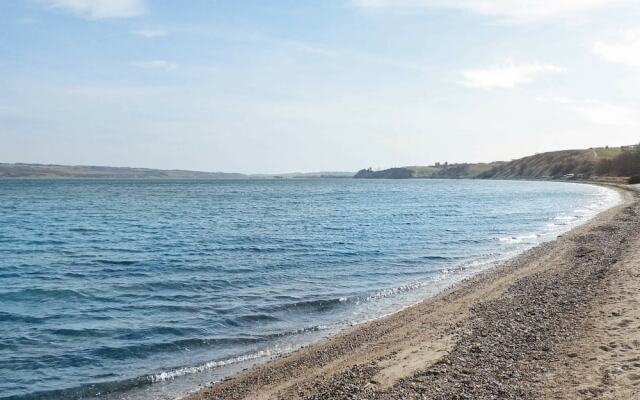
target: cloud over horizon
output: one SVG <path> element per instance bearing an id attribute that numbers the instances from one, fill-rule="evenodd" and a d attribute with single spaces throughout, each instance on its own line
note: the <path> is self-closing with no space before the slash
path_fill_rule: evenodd
<path id="1" fill-rule="evenodd" d="M 508 63 L 500 66 L 485 68 L 464 70 L 461 72 L 463 79 L 461 83 L 465 86 L 472 88 L 488 90 L 497 89 L 512 89 L 519 86 L 530 83 L 544 75 L 551 74 L 557 74 L 566 72 L 565 68 L 556 65 L 535 63 L 524 63 L 522 64 Z"/>

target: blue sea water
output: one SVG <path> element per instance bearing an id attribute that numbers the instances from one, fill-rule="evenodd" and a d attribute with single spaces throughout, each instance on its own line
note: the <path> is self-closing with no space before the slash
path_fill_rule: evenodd
<path id="1" fill-rule="evenodd" d="M 65 180 L 0 182 L 0 399 L 117 399 L 176 398 L 199 385 L 217 379 L 247 365 L 290 350 L 354 324 L 397 311 L 461 279 L 539 243 L 551 239 L 617 202 L 617 193 L 601 187 L 569 183 L 449 180 L 309 180 L 130 181 Z"/>

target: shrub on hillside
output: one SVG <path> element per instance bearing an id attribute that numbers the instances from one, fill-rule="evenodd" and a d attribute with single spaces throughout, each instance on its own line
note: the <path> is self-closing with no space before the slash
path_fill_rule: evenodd
<path id="1" fill-rule="evenodd" d="M 597 175 L 616 176 L 636 176 L 640 175 L 640 151 L 636 150 L 628 150 L 621 153 L 613 159 L 604 159 L 600 161 L 596 169 Z"/>

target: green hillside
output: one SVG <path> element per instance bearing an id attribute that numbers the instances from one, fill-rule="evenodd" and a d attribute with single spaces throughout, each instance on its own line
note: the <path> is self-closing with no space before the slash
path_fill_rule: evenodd
<path id="1" fill-rule="evenodd" d="M 561 151 L 542 153 L 507 162 L 484 173 L 479 177 L 484 178 L 557 178 L 569 174 L 576 174 L 589 176 L 593 174 L 597 160 L 595 153 L 591 150 L 567 150 Z"/>
<path id="2" fill-rule="evenodd" d="M 602 159 L 612 159 L 616 157 L 622 153 L 624 148 L 620 147 L 601 147 L 599 148 L 594 148 L 593 151 L 595 151 L 597 158 Z"/>
<path id="3" fill-rule="evenodd" d="M 437 164 L 430 166 L 411 166 L 377 171 L 363 170 L 356 174 L 355 178 L 387 178 L 396 179 L 419 178 L 456 178 L 479 179 L 514 179 L 518 178 L 531 179 L 584 178 L 597 177 L 626 177 L 640 175 L 640 149 L 637 145 L 636 146 L 610 147 L 579 150 L 566 150 L 542 153 L 506 162 L 480 163 Z"/>

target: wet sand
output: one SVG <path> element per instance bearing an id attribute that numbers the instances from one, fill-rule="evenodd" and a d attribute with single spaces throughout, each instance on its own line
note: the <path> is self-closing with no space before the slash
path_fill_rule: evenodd
<path id="1" fill-rule="evenodd" d="M 640 399 L 640 202 L 635 192 L 621 188 L 624 200 L 621 204 L 600 214 L 592 220 L 553 241 L 538 246 L 494 269 L 478 274 L 419 304 L 387 317 L 355 327 L 337 336 L 255 367 L 187 396 L 186 400 L 223 399 L 575 399 L 591 398 Z"/>

